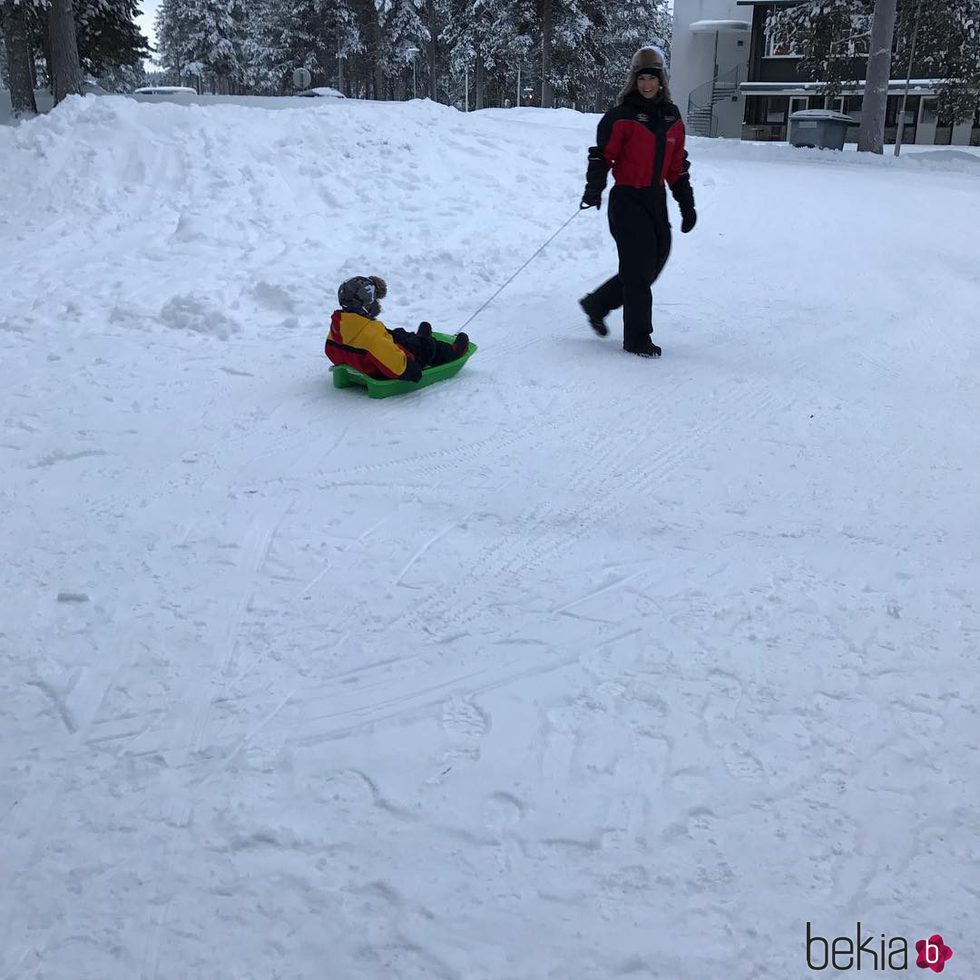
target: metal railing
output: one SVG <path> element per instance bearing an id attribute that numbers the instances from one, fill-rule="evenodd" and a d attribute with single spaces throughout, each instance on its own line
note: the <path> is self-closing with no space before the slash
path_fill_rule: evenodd
<path id="1" fill-rule="evenodd" d="M 744 80 L 747 74 L 747 67 L 742 64 L 727 72 L 720 74 L 694 89 L 689 95 L 687 114 L 687 126 L 694 135 L 713 137 L 717 135 L 718 121 L 714 108 L 718 103 L 738 96 L 740 83 Z"/>

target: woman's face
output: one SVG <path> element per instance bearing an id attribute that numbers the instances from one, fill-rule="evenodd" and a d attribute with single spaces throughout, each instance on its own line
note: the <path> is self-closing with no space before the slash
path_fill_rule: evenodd
<path id="1" fill-rule="evenodd" d="M 653 98 L 658 94 L 661 88 L 661 84 L 659 74 L 642 73 L 637 78 L 637 88 L 642 97 L 647 98 Z"/>

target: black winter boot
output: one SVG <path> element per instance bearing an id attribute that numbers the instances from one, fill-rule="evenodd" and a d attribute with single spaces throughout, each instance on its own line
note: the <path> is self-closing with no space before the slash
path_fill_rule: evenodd
<path id="1" fill-rule="evenodd" d="M 456 357 L 458 358 L 462 356 L 468 351 L 469 341 L 468 335 L 464 332 L 460 332 L 456 336 L 452 346 L 453 351 Z"/>
<path id="2" fill-rule="evenodd" d="M 419 337 L 432 337 L 432 325 L 427 321 L 421 321 L 416 331 Z"/>
<path id="3" fill-rule="evenodd" d="M 647 337 L 646 341 L 635 347 L 624 346 L 624 350 L 630 353 L 641 357 L 652 358 L 659 358 L 663 351 Z"/>
<path id="4" fill-rule="evenodd" d="M 587 317 L 590 325 L 597 335 L 601 337 L 608 335 L 608 328 L 605 323 L 603 317 L 593 303 L 591 293 L 579 300 L 580 305 Z"/>

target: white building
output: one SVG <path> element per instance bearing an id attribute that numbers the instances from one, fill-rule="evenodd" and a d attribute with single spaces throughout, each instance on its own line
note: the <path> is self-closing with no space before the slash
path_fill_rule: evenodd
<path id="1" fill-rule="evenodd" d="M 799 72 L 799 53 L 774 45 L 765 33 L 766 18 L 773 9 L 794 5 L 800 0 L 674 0 L 673 38 L 671 44 L 671 92 L 685 119 L 689 131 L 696 135 L 759 140 L 786 140 L 791 116 L 795 111 L 825 107 L 820 82 L 811 80 Z M 894 76 L 889 83 L 885 130 L 885 142 L 894 142 L 901 122 L 903 142 L 936 145 L 980 145 L 980 106 L 970 120 L 941 119 L 937 97 L 943 82 L 918 70 L 908 79 Z M 863 105 L 864 81 L 846 82 L 831 106 L 859 121 Z M 852 38 L 854 58 L 867 57 L 867 38 Z M 853 128 L 847 139 L 857 140 L 857 127 Z"/>
<path id="2" fill-rule="evenodd" d="M 749 61 L 751 13 L 738 5 L 737 0 L 674 0 L 673 36 L 671 42 L 671 66 L 670 83 L 672 96 L 684 116 L 690 131 L 697 134 L 741 139 L 745 100 L 738 85 L 746 80 Z"/>

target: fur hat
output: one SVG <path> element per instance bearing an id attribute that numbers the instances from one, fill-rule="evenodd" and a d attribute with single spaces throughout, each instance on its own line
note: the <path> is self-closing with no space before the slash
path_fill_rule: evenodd
<path id="1" fill-rule="evenodd" d="M 642 47 L 634 53 L 631 60 L 630 71 L 627 81 L 617 98 L 617 103 L 621 104 L 627 95 L 636 89 L 637 76 L 645 70 L 656 70 L 660 73 L 664 97 L 668 101 L 672 101 L 669 86 L 669 74 L 664 53 L 658 46 L 651 44 Z"/>

